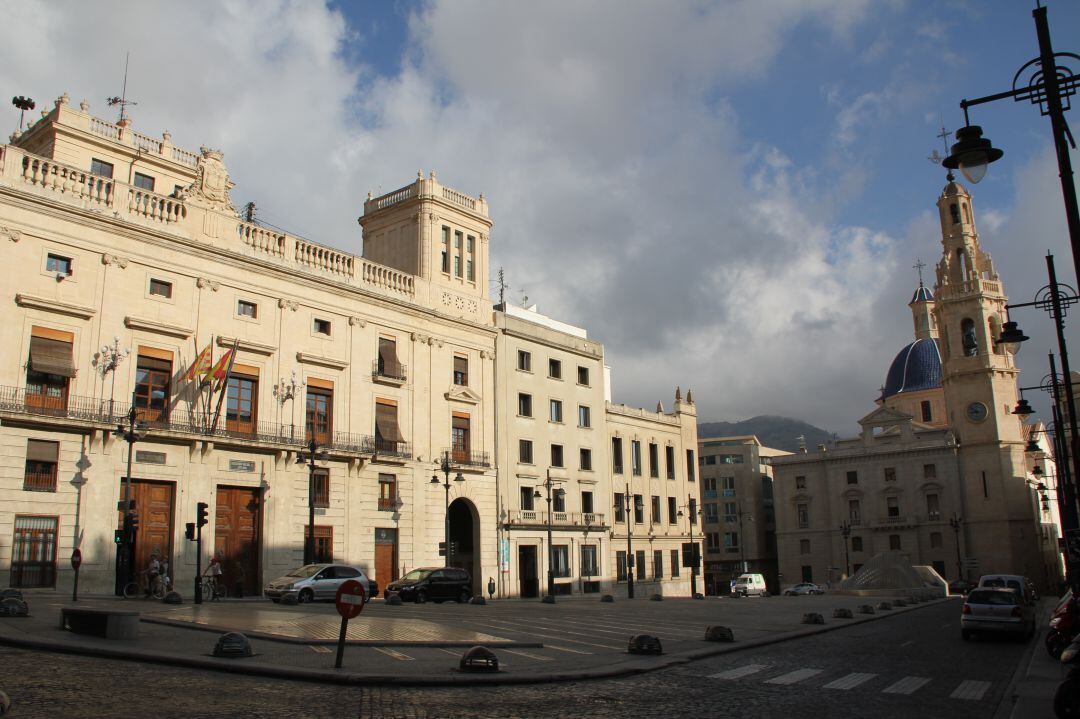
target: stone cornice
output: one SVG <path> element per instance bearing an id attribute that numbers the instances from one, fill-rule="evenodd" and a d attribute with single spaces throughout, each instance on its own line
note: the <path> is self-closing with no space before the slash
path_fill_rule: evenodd
<path id="1" fill-rule="evenodd" d="M 70 315 L 84 319 L 89 319 L 97 313 L 95 308 L 23 293 L 16 293 L 15 300 L 18 305 L 25 308 L 39 309 L 51 312 Z"/>
<path id="2" fill-rule="evenodd" d="M 219 347 L 227 348 L 231 349 L 235 343 L 239 350 L 257 354 L 268 355 L 273 355 L 277 350 L 276 346 L 245 340 L 239 340 L 238 343 L 236 338 L 221 336 L 217 336 L 216 341 Z"/>
<path id="3" fill-rule="evenodd" d="M 124 325 L 130 329 L 139 329 L 157 333 L 175 336 L 184 339 L 188 338 L 193 333 L 193 329 L 176 325 L 128 315 L 124 319 Z"/>
<path id="4" fill-rule="evenodd" d="M 350 365 L 348 361 L 297 351 L 296 356 L 297 362 L 304 364 L 313 364 L 339 370 L 347 368 Z"/>

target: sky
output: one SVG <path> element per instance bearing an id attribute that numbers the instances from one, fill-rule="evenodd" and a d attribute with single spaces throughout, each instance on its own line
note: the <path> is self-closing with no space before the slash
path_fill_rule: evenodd
<path id="1" fill-rule="evenodd" d="M 671 406 L 675 386 L 693 390 L 700 420 L 740 420 L 764 413 L 795 417 L 845 436 L 871 411 L 892 359 L 914 336 L 907 303 L 919 281 L 913 265 L 921 258 L 929 285 L 941 250 L 935 204 L 946 178 L 928 156 L 944 150 L 937 133 L 963 125 L 959 101 L 1008 90 L 1018 69 L 1038 53 L 1030 2 L 1019 0 L 640 0 L 517 0 L 118 2 L 4 0 L 10 32 L 0 53 L 0 84 L 8 96 L 29 95 L 45 107 L 65 91 L 100 116 L 115 120 L 104 99 L 120 93 L 126 52 L 131 58 L 127 84 L 135 130 L 157 137 L 167 128 L 181 148 L 221 148 L 234 183 L 234 203 L 257 202 L 260 220 L 322 243 L 359 254 L 362 199 L 409 184 L 419 169 L 437 170 L 440 182 L 474 196 L 484 193 L 493 217 L 491 268 L 505 268 L 509 301 L 535 303 L 543 314 L 580 326 L 605 345 L 615 401 L 643 407 Z M 980 184 L 971 186 L 976 225 L 1013 302 L 1029 302 L 1046 282 L 1044 254 L 1055 253 L 1060 281 L 1076 286 L 1048 120 L 1031 104 L 1001 101 L 971 109 L 971 118 L 1005 154 Z M 1053 340 L 1051 320 L 1039 309 L 1017 309 L 1012 316 L 1030 337 L 1018 356 L 1022 386 L 1041 384 Z M 1080 2 L 1047 0 L 1055 50 L 1080 52 Z M 15 130 L 19 111 L 9 106 L 5 122 Z M 1045 393 L 1026 395 L 1045 414 Z"/>

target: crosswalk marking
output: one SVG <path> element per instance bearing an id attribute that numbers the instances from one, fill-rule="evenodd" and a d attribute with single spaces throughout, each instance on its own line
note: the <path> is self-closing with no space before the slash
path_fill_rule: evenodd
<path id="1" fill-rule="evenodd" d="M 534 654 L 518 650 L 504 649 L 504 652 L 536 660 L 545 662 L 554 660 L 552 658 Z"/>
<path id="2" fill-rule="evenodd" d="M 910 695 L 930 682 L 930 678 L 919 677 L 915 676 L 907 676 L 884 689 L 881 693 L 899 694 Z"/>
<path id="3" fill-rule="evenodd" d="M 764 683 L 783 685 L 787 685 L 794 684 L 803 680 L 822 673 L 824 670 L 812 669 L 798 669 L 768 680 Z"/>
<path id="4" fill-rule="evenodd" d="M 851 673 L 846 676 L 823 685 L 823 688 L 828 689 L 850 690 L 876 677 L 878 674 L 870 673 Z"/>
<path id="5" fill-rule="evenodd" d="M 730 670 L 710 675 L 709 678 L 726 679 L 738 679 L 761 671 L 769 667 L 768 665 L 758 664 L 752 664 Z"/>
<path id="6" fill-rule="evenodd" d="M 992 684 L 985 681 L 965 680 L 950 694 L 950 698 L 972 700 L 981 700 Z"/>
<path id="7" fill-rule="evenodd" d="M 410 656 L 391 649 L 374 646 L 371 648 L 392 658 L 403 661 L 412 661 L 414 658 Z"/>

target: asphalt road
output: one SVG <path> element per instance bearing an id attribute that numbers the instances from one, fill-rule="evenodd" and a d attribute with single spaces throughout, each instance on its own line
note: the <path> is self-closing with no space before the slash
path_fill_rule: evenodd
<path id="1" fill-rule="evenodd" d="M 959 638 L 959 602 L 946 602 L 880 621 L 806 638 L 729 654 L 652 673 L 612 680 L 559 684 L 450 689 L 363 689 L 285 681 L 3 648 L 0 655 L 5 670 L 0 686 L 14 700 L 14 717 L 373 717 L 521 718 L 576 717 L 742 717 L 796 716 L 908 718 L 914 716 L 991 717 L 1026 646 L 1020 642 L 988 640 L 965 643 Z"/>

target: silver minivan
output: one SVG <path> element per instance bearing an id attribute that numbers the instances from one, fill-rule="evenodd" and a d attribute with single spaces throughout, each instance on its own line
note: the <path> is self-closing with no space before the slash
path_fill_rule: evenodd
<path id="1" fill-rule="evenodd" d="M 364 572 L 358 568 L 339 564 L 310 564 L 294 569 L 284 576 L 267 583 L 263 593 L 274 602 L 279 602 L 284 595 L 292 593 L 296 594 L 298 602 L 303 603 L 319 600 L 334 600 L 339 586 L 349 579 L 357 580 L 364 586 L 365 592 L 369 591 L 370 583 Z M 371 598 L 365 594 L 365 601 Z"/>

